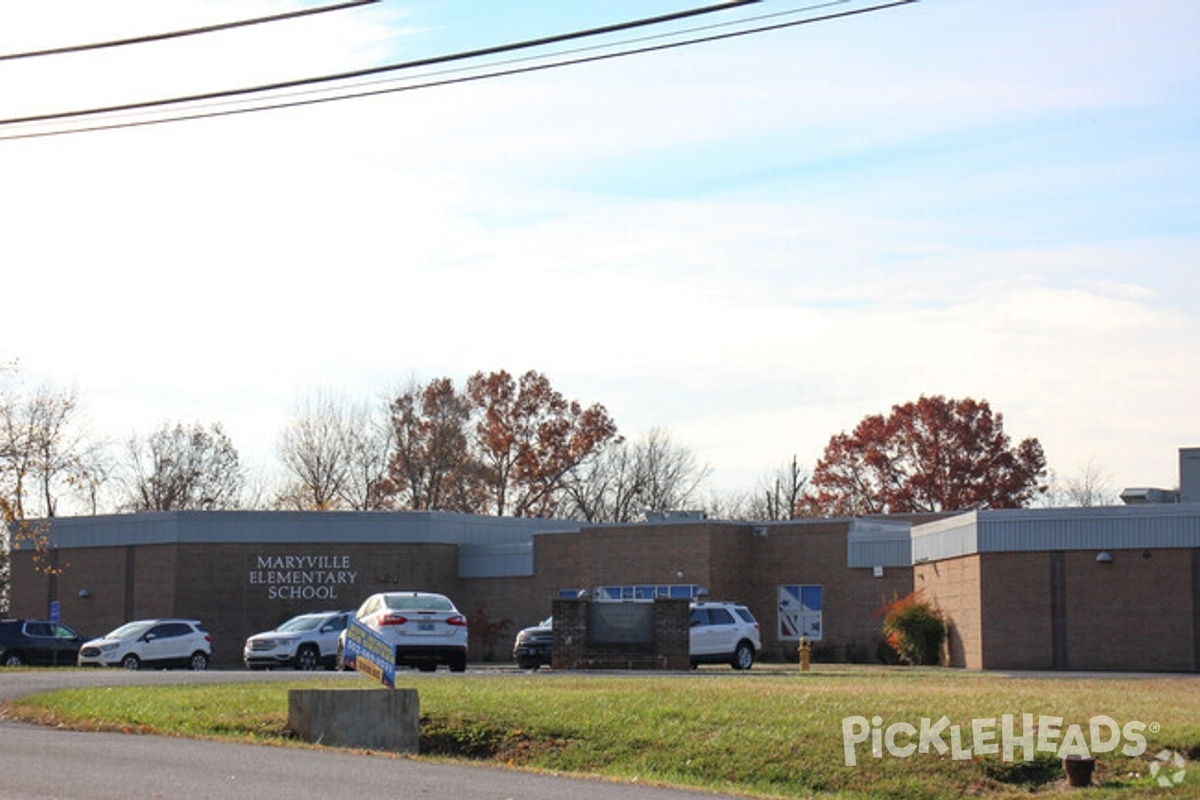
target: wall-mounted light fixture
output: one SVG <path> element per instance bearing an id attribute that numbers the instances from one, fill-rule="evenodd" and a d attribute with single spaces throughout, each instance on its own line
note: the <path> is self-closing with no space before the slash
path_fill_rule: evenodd
<path id="1" fill-rule="evenodd" d="M 1096 561 L 1099 563 L 1110 563 L 1113 561 L 1113 557 L 1111 553 L 1107 551 L 1102 551 L 1096 555 Z"/>
<path id="2" fill-rule="evenodd" d="M 78 593 L 78 597 L 82 599 L 86 599 L 90 598 L 90 591 L 85 587 L 80 589 Z"/>

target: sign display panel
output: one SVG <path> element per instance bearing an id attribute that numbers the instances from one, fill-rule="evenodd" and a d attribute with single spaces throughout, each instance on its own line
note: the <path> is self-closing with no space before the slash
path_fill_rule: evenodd
<path id="1" fill-rule="evenodd" d="M 351 617 L 346 630 L 346 640 L 343 659 L 345 665 L 376 680 L 388 688 L 395 688 L 395 653 L 393 647 L 377 633 Z"/>

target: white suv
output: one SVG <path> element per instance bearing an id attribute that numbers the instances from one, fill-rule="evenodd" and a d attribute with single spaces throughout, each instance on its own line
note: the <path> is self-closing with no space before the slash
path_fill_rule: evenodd
<path id="1" fill-rule="evenodd" d="M 138 670 L 142 665 L 161 667 L 179 666 L 197 670 L 206 670 L 212 655 L 211 637 L 199 621 L 178 619 L 152 619 L 129 622 L 104 636 L 84 643 L 81 647 L 77 660 L 78 666 L 120 666 L 130 670 Z"/>
<path id="2" fill-rule="evenodd" d="M 702 663 L 728 663 L 736 670 L 750 669 L 761 646 L 761 631 L 759 625 L 747 607 L 739 603 L 714 601 L 710 602 L 694 602 L 691 606 L 691 617 L 689 643 L 692 666 Z"/>
<path id="3" fill-rule="evenodd" d="M 327 611 L 302 614 L 290 619 L 273 630 L 253 635 L 246 640 L 243 653 L 244 664 L 249 669 L 292 666 L 300 670 L 314 670 L 321 666 L 331 670 L 336 664 L 339 634 L 345 630 L 351 611 Z"/>

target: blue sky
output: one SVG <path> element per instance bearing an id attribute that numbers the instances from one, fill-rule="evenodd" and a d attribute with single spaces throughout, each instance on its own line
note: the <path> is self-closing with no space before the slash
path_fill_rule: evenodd
<path id="1" fill-rule="evenodd" d="M 605 404 L 627 436 L 662 426 L 713 468 L 712 489 L 743 490 L 794 456 L 811 468 L 830 436 L 924 393 L 989 400 L 1014 440 L 1035 435 L 1064 479 L 1093 460 L 1114 486 L 1175 486 L 1178 447 L 1200 445 L 1195 398 L 1200 395 L 1200 6 L 1190 0 L 924 1 L 900 8 L 689 48 L 455 86 L 219 119 L 0 143 L 7 300 L 1 357 L 19 358 L 26 374 L 80 387 L 95 428 L 119 439 L 166 421 L 222 421 L 250 462 L 271 470 L 277 436 L 301 397 L 318 389 L 369 401 L 411 381 L 500 369 L 543 371 L 568 397 Z M 385 3 L 273 26 L 93 54 L 0 63 L 0 118 L 223 88 L 402 61 L 677 10 L 683 3 Z M 0 52 L 75 43 L 296 8 L 301 2 L 70 2 L 0 8 Z M 770 0 L 693 22 L 703 24 L 800 8 Z"/>

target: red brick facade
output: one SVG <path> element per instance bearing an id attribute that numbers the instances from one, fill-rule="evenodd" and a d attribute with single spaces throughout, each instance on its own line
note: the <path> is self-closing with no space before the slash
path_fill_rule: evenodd
<path id="1" fill-rule="evenodd" d="M 945 613 L 949 626 L 948 664 L 971 668 L 1026 670 L 1091 670 L 1200 671 L 1200 629 L 1197 622 L 1200 600 L 1200 549 L 1161 549 L 1109 551 L 1112 560 L 1097 560 L 1096 550 L 977 554 L 920 564 L 915 567 L 915 584 Z"/>
<path id="2" fill-rule="evenodd" d="M 846 567 L 849 521 L 778 523 L 755 532 L 756 526 L 703 522 L 587 529 L 578 534 L 541 535 L 534 538 L 535 555 L 534 598 L 541 604 L 535 617 L 549 615 L 551 603 L 561 590 L 591 590 L 606 584 L 692 584 L 706 587 L 712 600 L 740 600 L 752 610 L 762 627 L 763 650 L 767 658 L 795 660 L 797 642 L 780 638 L 778 627 L 778 590 L 781 585 L 818 585 L 822 587 L 824 634 L 816 649 L 820 657 L 840 660 L 873 661 L 880 636 L 879 610 L 892 599 L 912 591 L 912 567 L 886 567 L 878 578 L 870 568 L 854 569 Z"/>
<path id="3" fill-rule="evenodd" d="M 472 659 L 508 661 L 516 631 L 548 616 L 556 599 L 605 586 L 705 587 L 709 599 L 745 602 L 760 623 L 764 660 L 796 660 L 796 635 L 781 635 L 781 586 L 821 587 L 821 638 L 814 647 L 815 660 L 875 661 L 880 640 L 880 609 L 896 597 L 918 588 L 942 610 L 950 624 L 945 663 L 966 668 L 1200 671 L 1200 547 L 1113 548 L 1097 561 L 1097 549 L 990 551 L 920 560 L 915 566 L 849 567 L 851 520 L 815 520 L 759 525 L 690 520 L 621 526 L 529 533 L 524 565 L 503 577 L 462 577 L 462 545 L 439 540 L 359 541 L 352 530 L 341 543 L 324 538 L 323 527 L 305 543 L 238 541 L 170 543 L 64 547 L 50 552 L 59 574 L 38 573 L 29 551 L 12 553 L 11 615 L 44 618 L 52 600 L 57 602 L 62 620 L 89 635 L 99 635 L 131 619 L 172 616 L 201 619 L 213 634 L 216 664 L 239 664 L 244 638 L 307 610 L 355 608 L 371 593 L 395 588 L 444 592 L 472 619 Z M 321 526 L 326 518 L 318 514 L 295 523 Z M 291 525 L 293 517 L 271 517 L 268 522 Z M 189 526 L 207 522 L 207 517 L 187 518 Z"/>

